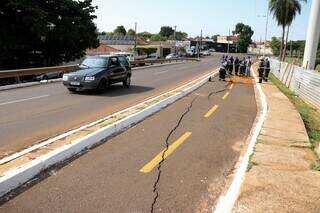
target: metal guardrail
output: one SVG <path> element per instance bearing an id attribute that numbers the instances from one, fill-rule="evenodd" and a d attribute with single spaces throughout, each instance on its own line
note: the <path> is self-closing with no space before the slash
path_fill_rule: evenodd
<path id="1" fill-rule="evenodd" d="M 21 69 L 11 70 L 6 70 L 0 71 L 0 78 L 8 78 L 13 77 L 11 78 L 17 77 L 33 75 L 49 73 L 54 72 L 68 72 L 73 71 L 79 68 L 78 65 L 67 65 L 65 66 L 46 67 L 36 68 Z M 130 62 L 131 65 L 136 66 L 144 65 L 148 64 L 152 65 L 153 64 L 159 64 L 172 62 L 185 61 L 197 61 L 197 59 L 193 58 L 179 58 L 177 59 L 165 59 L 145 60 L 138 60 Z"/>
<path id="2" fill-rule="evenodd" d="M 291 90 L 301 97 L 305 101 L 320 109 L 320 73 L 316 71 L 312 70 L 308 70 L 301 67 L 283 62 L 280 63 L 278 60 L 271 59 L 271 72 L 284 84 Z"/>

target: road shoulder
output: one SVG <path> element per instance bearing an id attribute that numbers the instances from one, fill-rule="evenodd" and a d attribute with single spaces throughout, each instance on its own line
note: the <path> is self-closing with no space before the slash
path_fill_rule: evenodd
<path id="1" fill-rule="evenodd" d="M 319 212 L 319 209 L 320 173 L 316 171 L 311 170 L 310 167 L 316 160 L 315 154 L 311 151 L 308 135 L 303 122 L 297 110 L 289 100 L 276 86 L 269 82 L 261 85 L 262 89 L 266 95 L 268 106 L 268 113 L 257 141 L 254 153 L 251 157 L 248 168 L 248 171 L 245 177 L 238 200 L 232 212 Z"/>

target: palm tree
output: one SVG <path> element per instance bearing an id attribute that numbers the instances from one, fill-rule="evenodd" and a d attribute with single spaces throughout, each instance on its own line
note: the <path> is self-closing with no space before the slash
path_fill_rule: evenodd
<path id="1" fill-rule="evenodd" d="M 287 35 L 286 42 L 288 38 L 288 36 L 289 28 L 296 16 L 296 15 L 301 13 L 301 6 L 300 1 L 307 2 L 307 0 L 269 0 L 269 9 L 271 13 L 273 13 L 274 18 L 278 21 L 278 25 L 282 27 L 282 37 L 280 49 L 280 57 L 279 55 L 280 60 L 283 60 L 285 56 L 286 47 L 285 38 L 286 26 L 287 28 Z"/>

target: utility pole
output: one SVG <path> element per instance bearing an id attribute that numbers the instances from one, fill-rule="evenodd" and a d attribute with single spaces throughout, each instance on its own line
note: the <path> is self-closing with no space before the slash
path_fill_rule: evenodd
<path id="1" fill-rule="evenodd" d="M 269 9 L 267 9 L 266 19 L 265 34 L 265 39 L 264 46 L 263 57 L 265 57 L 266 53 L 266 46 L 267 42 L 268 28 L 269 13 Z"/>
<path id="2" fill-rule="evenodd" d="M 229 54 L 230 50 L 230 45 L 229 40 L 230 34 L 230 30 L 229 28 L 229 33 L 227 37 L 227 54 Z"/>
<path id="3" fill-rule="evenodd" d="M 320 32 L 320 1 L 318 0 L 313 0 L 312 2 L 309 20 L 307 35 L 306 43 L 305 47 L 303 63 L 303 67 L 307 69 L 313 69 L 315 68 L 316 56 L 318 47 Z"/>
<path id="4" fill-rule="evenodd" d="M 137 22 L 135 22 L 135 30 L 134 45 L 134 54 L 137 54 Z"/>
<path id="5" fill-rule="evenodd" d="M 203 35 L 203 31 L 201 29 L 200 38 L 200 50 L 202 50 L 202 43 Z"/>
<path id="6" fill-rule="evenodd" d="M 174 53 L 177 54 L 176 43 L 176 30 L 177 26 L 174 26 Z"/>

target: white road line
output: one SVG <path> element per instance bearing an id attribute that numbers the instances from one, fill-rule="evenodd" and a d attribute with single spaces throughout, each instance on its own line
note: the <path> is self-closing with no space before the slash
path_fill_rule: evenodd
<path id="1" fill-rule="evenodd" d="M 153 74 L 157 75 L 169 72 L 175 72 L 171 70 L 167 70 L 165 71 L 156 72 Z"/>
<path id="2" fill-rule="evenodd" d="M 50 96 L 48 95 L 41 95 L 43 96 L 38 96 L 29 98 L 16 100 L 2 103 L 0 103 L 0 106 L 8 105 L 10 104 L 22 102 L 31 100 L 38 99 Z"/>

